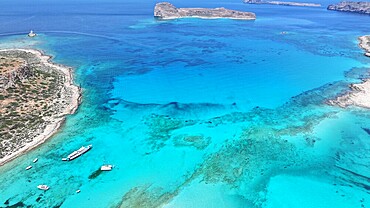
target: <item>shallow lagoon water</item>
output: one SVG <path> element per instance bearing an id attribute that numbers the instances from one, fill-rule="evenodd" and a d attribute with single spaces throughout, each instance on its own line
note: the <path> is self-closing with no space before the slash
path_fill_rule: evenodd
<path id="1" fill-rule="evenodd" d="M 109 4 L 83 2 L 77 5 L 71 2 L 50 4 L 43 2 L 16 7 L 9 3 L 2 10 L 6 11 L 1 18 L 1 48 L 16 47 L 30 47 L 40 49 L 54 56 L 54 62 L 74 67 L 76 83 L 83 87 L 83 101 L 77 113 L 68 117 L 61 131 L 43 145 L 0 168 L 0 206 L 4 207 L 22 203 L 26 206 L 41 207 L 259 207 L 356 207 L 370 206 L 368 174 L 369 135 L 364 129 L 369 128 L 369 111 L 354 108 L 342 109 L 326 105 L 325 101 L 347 90 L 350 82 L 358 82 L 366 73 L 369 63 L 357 45 L 356 37 L 367 33 L 370 27 L 367 16 L 331 12 L 321 9 L 245 5 L 239 2 L 174 2 L 181 6 L 217 7 L 223 5 L 236 9 L 256 11 L 258 17 L 257 21 L 209 20 L 185 19 L 167 22 L 157 21 L 151 17 L 153 4 L 126 1 Z M 76 160 L 67 163 L 60 160 L 82 145 L 93 144 L 92 150 Z M 88 177 L 105 163 L 114 164 L 114 171 L 102 173 L 92 180 Z M 30 28 L 41 34 L 32 40 L 17 33 L 26 33 Z M 37 191 L 36 186 L 42 183 L 48 184 L 51 188 L 48 192 Z M 29 172 L 24 170 L 36 156 L 40 159 Z"/>

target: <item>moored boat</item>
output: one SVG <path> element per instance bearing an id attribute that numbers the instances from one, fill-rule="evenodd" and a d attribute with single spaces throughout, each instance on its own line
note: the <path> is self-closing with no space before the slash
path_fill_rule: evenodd
<path id="1" fill-rule="evenodd" d="M 38 160 L 38 158 L 35 158 L 33 161 L 33 163 L 36 163 Z"/>
<path id="2" fill-rule="evenodd" d="M 88 151 L 92 148 L 92 145 L 87 145 L 89 146 L 84 147 L 86 146 L 83 146 L 77 150 L 68 155 L 67 158 L 62 158 L 63 161 L 70 161 L 82 155 Z"/>
<path id="3" fill-rule="evenodd" d="M 31 169 L 33 167 L 31 166 L 27 166 L 26 169 L 27 170 Z"/>
<path id="4" fill-rule="evenodd" d="M 45 191 L 49 189 L 50 187 L 46 185 L 42 184 L 43 185 L 38 185 L 37 188 L 41 190 L 45 190 Z"/>
<path id="5" fill-rule="evenodd" d="M 36 35 L 36 33 L 35 33 L 31 30 L 28 35 L 30 37 L 35 37 Z"/>
<path id="6" fill-rule="evenodd" d="M 105 165 L 101 166 L 101 169 L 99 170 L 104 171 L 108 171 L 112 170 L 113 166 L 111 165 Z"/>

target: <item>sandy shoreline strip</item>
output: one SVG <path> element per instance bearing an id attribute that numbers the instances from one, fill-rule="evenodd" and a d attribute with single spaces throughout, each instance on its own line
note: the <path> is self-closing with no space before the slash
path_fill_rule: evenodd
<path id="1" fill-rule="evenodd" d="M 66 98 L 67 106 L 64 110 L 63 108 L 59 114 L 53 115 L 53 119 L 47 120 L 48 124 L 44 129 L 39 130 L 43 132 L 36 137 L 35 137 L 32 142 L 28 143 L 20 149 L 5 157 L 0 159 L 0 166 L 31 150 L 39 145 L 43 143 L 49 138 L 56 133 L 65 120 L 66 115 L 74 113 L 77 109 L 81 101 L 81 89 L 77 86 L 73 84 L 73 80 L 72 69 L 68 67 L 61 65 L 53 63 L 50 61 L 52 57 L 44 54 L 40 51 L 32 49 L 3 49 L 5 50 L 0 50 L 0 52 L 9 51 L 22 51 L 34 54 L 40 59 L 41 63 L 49 67 L 54 70 L 61 72 L 65 75 L 65 80 L 63 88 L 64 88 L 63 92 L 65 93 L 64 97 Z"/>
<path id="2" fill-rule="evenodd" d="M 362 83 L 356 84 L 351 84 L 350 87 L 351 91 L 343 95 L 338 97 L 334 100 L 331 100 L 327 102 L 332 105 L 337 105 L 341 107 L 354 106 L 356 106 L 370 109 L 370 79 L 365 79 Z M 359 46 L 366 51 L 364 55 L 370 57 L 370 35 L 366 35 L 368 36 L 362 36 L 358 38 L 360 42 Z"/>

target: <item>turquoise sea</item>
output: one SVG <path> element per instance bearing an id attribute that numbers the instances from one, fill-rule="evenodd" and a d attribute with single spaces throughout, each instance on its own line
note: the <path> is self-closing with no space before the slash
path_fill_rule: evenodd
<path id="1" fill-rule="evenodd" d="M 84 0 L 45 1 L 5 0 L 0 3 L 0 48 L 37 48 L 53 56 L 53 62 L 74 67 L 75 82 L 83 88 L 83 101 L 76 114 L 69 116 L 61 130 L 44 144 L 0 168 L 0 207 L 172 207 L 205 207 L 224 208 L 239 207 L 294 208 L 370 208 L 370 110 L 352 107 L 345 109 L 327 105 L 326 101 L 346 92 L 350 83 L 357 83 L 369 76 L 370 59 L 363 56 L 363 51 L 358 47 L 357 37 L 370 33 L 370 16 L 326 11 L 325 6 L 334 1 L 323 1 L 323 8 L 306 8 L 243 4 L 241 0 L 219 1 L 172 1 L 177 7 L 221 7 L 256 12 L 256 21 L 183 19 L 171 21 L 158 21 L 152 17 L 155 1 L 133 0 L 88 1 Z M 92 150 L 72 162 L 64 162 L 60 159 L 82 146 L 93 144 Z M 95 172 L 104 164 L 115 165 L 111 172 Z M 45 192 L 35 188 L 40 184 L 47 184 L 52 188 Z M 24 171 L 36 156 L 39 160 L 30 171 Z M 39 34 L 31 40 L 25 36 L 31 29 Z"/>

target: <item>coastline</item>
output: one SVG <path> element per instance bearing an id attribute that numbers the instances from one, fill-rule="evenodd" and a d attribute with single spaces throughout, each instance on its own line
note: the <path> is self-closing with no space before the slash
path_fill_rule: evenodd
<path id="1" fill-rule="evenodd" d="M 243 18 L 231 17 L 212 17 L 196 16 L 185 16 L 183 17 L 164 17 L 160 19 L 163 20 L 168 20 L 185 19 L 196 19 L 213 20 L 222 19 L 239 20 L 247 20 Z M 253 20 L 255 19 L 251 19 L 249 20 Z"/>
<path id="2" fill-rule="evenodd" d="M 363 36 L 359 37 L 360 42 L 359 45 L 361 48 L 365 50 L 365 56 L 366 56 L 370 57 L 370 35 L 365 35 L 367 36 Z"/>
<path id="3" fill-rule="evenodd" d="M 0 51 L 0 52 L 15 51 L 21 51 L 33 54 L 40 60 L 40 64 L 42 64 L 54 70 L 61 72 L 64 76 L 63 91 L 64 93 L 63 98 L 66 99 L 67 104 L 65 109 L 61 109 L 59 113 L 54 115 L 45 121 L 45 123 L 48 123 L 44 129 L 38 129 L 41 133 L 32 140 L 32 142 L 26 143 L 25 146 L 5 157 L 0 159 L 0 166 L 4 166 L 3 165 L 33 149 L 43 143 L 52 136 L 58 131 L 65 120 L 65 118 L 67 115 L 75 113 L 81 101 L 81 88 L 73 84 L 73 79 L 72 68 L 51 62 L 52 56 L 45 55 L 42 51 L 34 49 L 4 49 Z"/>
<path id="4" fill-rule="evenodd" d="M 354 106 L 370 109 L 370 79 L 364 79 L 361 83 L 357 84 L 351 84 L 350 87 L 351 91 L 346 93 L 346 94 L 340 96 L 333 100 L 329 100 L 328 103 L 331 105 L 336 105 L 344 108 L 345 107 L 353 105 Z M 364 56 L 370 57 L 370 35 L 365 35 L 367 36 L 362 36 L 358 38 L 359 42 L 360 40 L 359 47 L 365 50 Z"/>
<path id="5" fill-rule="evenodd" d="M 279 1 L 274 1 L 256 0 L 244 0 L 243 2 L 247 4 L 267 4 L 272 5 L 287 6 L 304 7 L 319 7 L 323 6 L 321 4 L 311 3 L 297 2 Z"/>

